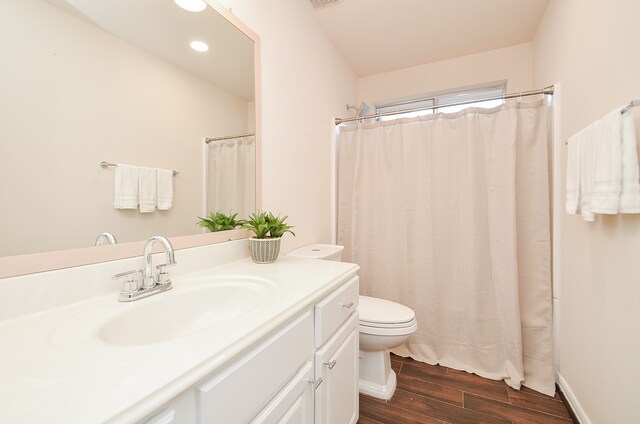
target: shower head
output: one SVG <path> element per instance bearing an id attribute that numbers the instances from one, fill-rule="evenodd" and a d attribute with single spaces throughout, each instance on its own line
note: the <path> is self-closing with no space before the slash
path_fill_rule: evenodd
<path id="1" fill-rule="evenodd" d="M 370 109 L 369 105 L 363 102 L 362 102 L 357 110 L 358 114 L 357 115 L 358 118 L 360 118 L 368 114 Z"/>
<path id="2" fill-rule="evenodd" d="M 349 105 L 348 103 L 346 106 L 347 110 L 353 109 L 357 113 L 356 117 L 360 122 L 364 121 L 361 119 L 369 113 L 370 109 L 369 105 L 364 102 L 362 102 L 359 107 Z"/>

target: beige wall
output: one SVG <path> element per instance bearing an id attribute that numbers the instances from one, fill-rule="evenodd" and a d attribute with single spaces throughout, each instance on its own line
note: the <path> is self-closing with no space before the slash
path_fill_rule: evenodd
<path id="1" fill-rule="evenodd" d="M 314 242 L 331 242 L 332 235 L 331 135 L 334 129 L 332 118 L 345 113 L 345 103 L 356 101 L 357 77 L 315 22 L 310 5 L 306 1 L 292 0 L 264 1 L 240 0 L 225 0 L 235 15 L 260 36 L 262 47 L 261 57 L 262 65 L 262 176 L 263 208 L 288 215 L 290 223 L 295 225 L 296 237 L 286 236 L 283 240 L 283 251 Z"/>
<path id="2" fill-rule="evenodd" d="M 358 93 L 359 101 L 371 103 L 381 102 L 437 92 L 463 87 L 469 87 L 493 82 L 507 80 L 507 92 L 525 91 L 532 89 L 533 78 L 532 47 L 530 43 L 526 43 L 509 47 L 427 64 L 362 78 L 358 82 Z"/>
<path id="3" fill-rule="evenodd" d="M 2 237 L 0 256 L 13 254 L 91 246 L 99 232 L 112 231 L 120 242 L 145 239 L 157 233 L 169 236 L 199 233 L 195 223 L 203 208 L 202 137 L 240 133 L 247 127 L 247 105 L 246 101 L 126 43 L 38 0 L 3 0 L 0 4 L 0 98 L 0 190 L 3 206 L 0 230 Z M 102 160 L 178 170 L 181 174 L 174 179 L 174 201 L 172 210 L 143 215 L 131 210 L 114 210 L 113 205 L 114 168 L 102 169 L 98 165 Z"/>
<path id="4" fill-rule="evenodd" d="M 534 57 L 534 80 L 536 87 L 560 82 L 559 139 L 555 141 L 556 161 L 560 172 L 554 177 L 554 185 L 563 202 L 557 206 L 558 248 L 556 295 L 560 300 L 558 318 L 559 328 L 559 373 L 577 402 L 578 413 L 594 424 L 640 422 L 640 407 L 637 384 L 640 379 L 640 283 L 640 215 L 598 216 L 595 223 L 586 223 L 578 216 L 569 216 L 563 212 L 566 153 L 564 142 L 568 137 L 615 107 L 640 97 L 640 58 L 638 43 L 640 39 L 640 2 L 633 0 L 552 0 L 533 43 Z"/>

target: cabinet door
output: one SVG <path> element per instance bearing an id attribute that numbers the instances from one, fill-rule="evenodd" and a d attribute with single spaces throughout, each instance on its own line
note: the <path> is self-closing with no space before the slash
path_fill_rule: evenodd
<path id="1" fill-rule="evenodd" d="M 313 363 L 307 362 L 285 387 L 265 408 L 252 422 L 252 424 L 309 424 L 313 423 L 314 402 L 313 393 Z"/>
<path id="2" fill-rule="evenodd" d="M 307 310 L 268 339 L 223 370 L 206 379 L 196 387 L 196 401 L 199 424 L 226 424 L 247 423 L 259 414 L 262 410 L 291 380 L 297 373 L 302 365 L 309 361 L 313 351 L 313 317 L 310 310 Z"/>
<path id="3" fill-rule="evenodd" d="M 323 378 L 323 383 L 317 388 L 315 397 L 316 405 L 315 416 L 316 424 L 355 424 L 358 419 L 359 398 L 358 393 L 359 367 L 359 349 L 358 314 L 354 313 L 351 317 L 326 344 L 316 354 L 315 362 L 316 379 Z"/>

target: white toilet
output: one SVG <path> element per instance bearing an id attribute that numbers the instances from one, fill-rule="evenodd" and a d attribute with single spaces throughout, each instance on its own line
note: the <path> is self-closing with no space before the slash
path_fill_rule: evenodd
<path id="1" fill-rule="evenodd" d="M 389 350 L 404 343 L 417 329 L 417 324 L 414 311 L 406 306 L 387 300 L 360 295 L 358 310 L 359 314 L 360 372 L 359 390 L 363 393 L 374 397 L 386 400 L 392 397 L 396 387 L 396 374 L 391 368 Z M 286 255 L 290 256 L 340 261 L 344 247 L 335 245 L 314 244 L 291 251 Z"/>

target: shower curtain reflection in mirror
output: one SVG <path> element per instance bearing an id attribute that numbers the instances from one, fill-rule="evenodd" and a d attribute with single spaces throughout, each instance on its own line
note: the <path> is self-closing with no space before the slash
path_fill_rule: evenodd
<path id="1" fill-rule="evenodd" d="M 491 109 L 472 108 L 452 114 L 440 113 L 417 118 L 341 127 L 339 140 L 338 243 L 345 246 L 344 259 L 361 265 L 361 293 L 406 304 L 416 312 L 418 330 L 404 346 L 394 349 L 395 353 L 425 362 L 473 372 L 484 377 L 505 381 L 514 388 L 524 385 L 547 394 L 555 393 L 552 357 L 549 188 L 548 179 L 548 140 L 549 107 L 546 100 L 510 101 L 503 106 Z"/>
<path id="2" fill-rule="evenodd" d="M 238 213 L 238 218 L 246 218 L 255 208 L 255 136 L 251 135 L 216 141 L 208 143 L 206 149 L 207 161 L 206 184 L 206 202 L 207 212 L 215 211 L 227 214 Z"/>

